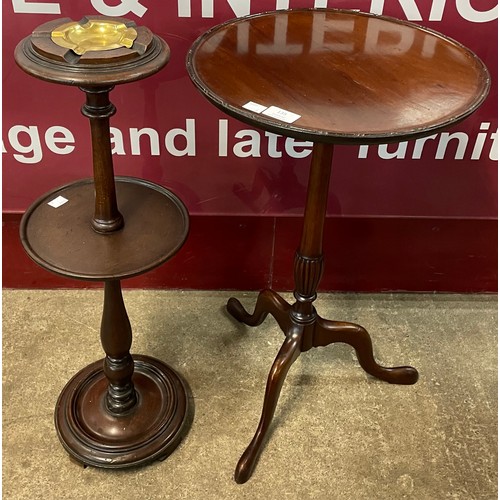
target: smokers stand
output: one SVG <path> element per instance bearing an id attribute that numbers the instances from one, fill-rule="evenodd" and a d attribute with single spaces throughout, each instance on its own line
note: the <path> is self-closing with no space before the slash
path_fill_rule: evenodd
<path id="1" fill-rule="evenodd" d="M 16 62 L 28 74 L 49 82 L 78 86 L 87 96 L 81 112 L 90 120 L 93 158 L 93 178 L 81 180 L 56 189 L 37 200 L 26 212 L 21 223 L 21 240 L 29 256 L 42 267 L 70 278 L 104 282 L 104 307 L 101 326 L 101 342 L 107 357 L 84 368 L 70 380 L 60 395 L 55 412 L 55 424 L 61 442 L 72 457 L 81 463 L 99 467 L 118 468 L 140 465 L 156 459 L 162 460 L 174 450 L 188 429 L 188 386 L 175 371 L 157 359 L 141 355 L 131 356 L 132 331 L 122 297 L 121 280 L 147 272 L 165 262 L 181 248 L 188 234 L 188 213 L 182 202 L 172 193 L 163 187 L 141 179 L 114 176 L 110 140 L 109 119 L 116 111 L 108 97 L 114 85 L 131 82 L 153 75 L 168 63 L 170 52 L 166 43 L 148 29 L 126 19 L 90 16 L 77 22 L 62 18 L 44 24 L 19 43 L 15 51 Z"/>
<path id="2" fill-rule="evenodd" d="M 374 358 L 370 335 L 362 326 L 345 322 L 325 320 L 318 315 L 314 305 L 323 269 L 322 241 L 334 144 L 380 144 L 416 139 L 445 129 L 465 118 L 478 108 L 488 93 L 490 81 L 486 68 L 473 53 L 458 43 L 432 31 L 414 24 L 380 16 L 345 10 L 323 9 L 299 9 L 264 13 L 231 20 L 208 31 L 195 42 L 187 56 L 187 66 L 191 79 L 205 97 L 227 114 L 261 129 L 286 136 L 314 142 L 305 207 L 302 237 L 296 253 L 293 272 L 295 281 L 294 304 L 289 304 L 275 290 L 267 289 L 260 293 L 253 313 L 249 314 L 235 297 L 228 300 L 227 309 L 237 320 L 256 327 L 271 313 L 286 336 L 269 374 L 261 417 L 255 435 L 236 466 L 235 478 L 238 483 L 246 482 L 252 473 L 270 425 L 283 383 L 288 371 L 301 352 L 338 342 L 347 343 L 355 349 L 361 367 L 372 376 L 394 384 L 414 384 L 418 378 L 417 370 L 408 366 L 390 368 L 379 365 Z"/>

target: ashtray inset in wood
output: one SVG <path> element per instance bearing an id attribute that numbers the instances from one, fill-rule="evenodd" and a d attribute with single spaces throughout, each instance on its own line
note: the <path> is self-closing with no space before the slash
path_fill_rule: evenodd
<path id="1" fill-rule="evenodd" d="M 84 18 L 85 23 L 79 22 L 72 22 L 63 24 L 52 31 L 51 38 L 53 42 L 62 47 L 70 49 L 78 55 L 91 51 L 102 51 L 114 49 L 122 47 L 131 48 L 137 36 L 136 30 L 132 27 L 128 27 L 122 22 L 111 20 L 101 20 L 95 19 L 89 20 Z"/>

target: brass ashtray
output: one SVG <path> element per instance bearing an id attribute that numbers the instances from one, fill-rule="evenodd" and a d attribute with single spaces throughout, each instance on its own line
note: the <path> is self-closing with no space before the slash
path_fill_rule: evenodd
<path id="1" fill-rule="evenodd" d="M 55 29 L 51 33 L 51 38 L 54 43 L 62 47 L 70 49 L 78 55 L 91 51 L 102 51 L 114 49 L 122 47 L 131 48 L 138 34 L 135 29 L 127 26 L 121 22 L 112 20 L 96 20 L 88 20 L 82 24 L 78 22 L 72 22 L 63 24 Z"/>

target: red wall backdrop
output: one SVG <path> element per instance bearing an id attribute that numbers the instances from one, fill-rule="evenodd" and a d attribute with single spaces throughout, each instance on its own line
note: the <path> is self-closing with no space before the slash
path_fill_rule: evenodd
<path id="1" fill-rule="evenodd" d="M 270 285 L 280 288 L 291 288 L 291 264 L 300 229 L 310 157 L 310 143 L 293 150 L 284 138 L 260 131 L 256 136 L 250 127 L 224 115 L 200 96 L 189 80 L 184 65 L 186 53 L 193 41 L 210 27 L 231 18 L 273 9 L 304 7 L 354 8 L 413 21 L 448 35 L 474 50 L 488 67 L 494 80 L 488 100 L 475 114 L 450 131 L 413 142 L 378 146 L 341 146 L 335 148 L 325 245 L 326 267 L 322 288 L 332 290 L 413 290 L 492 291 L 496 289 L 497 145 L 497 1 L 493 0 L 175 0 L 164 2 L 145 0 L 96 0 L 44 1 L 10 0 L 3 3 L 3 206 L 4 220 L 3 285 L 10 287 L 88 286 L 52 275 L 38 268 L 23 255 L 16 233 L 21 213 L 40 195 L 57 186 L 92 174 L 89 125 L 79 111 L 84 95 L 78 89 L 39 81 L 19 71 L 12 58 L 15 45 L 39 24 L 62 16 L 77 20 L 87 14 L 124 16 L 143 24 L 166 40 L 173 54 L 166 69 L 146 80 L 117 87 L 110 95 L 119 112 L 112 118 L 115 173 L 146 178 L 171 188 L 185 201 L 192 218 L 191 236 L 177 257 L 151 274 L 125 282 L 125 286 L 204 288 L 259 288 Z M 379 39 L 405 50 L 404 43 L 389 33 L 378 33 Z M 278 35 L 274 43 L 287 44 Z"/>

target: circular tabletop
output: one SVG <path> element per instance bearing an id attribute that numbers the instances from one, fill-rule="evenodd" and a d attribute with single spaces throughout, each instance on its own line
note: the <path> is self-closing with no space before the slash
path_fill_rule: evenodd
<path id="1" fill-rule="evenodd" d="M 487 69 L 474 53 L 459 43 L 438 33 L 415 24 L 386 17 L 354 11 L 330 9 L 297 9 L 275 11 L 234 19 L 213 28 L 198 38 L 187 55 L 187 69 L 194 84 L 212 103 L 231 116 L 260 128 L 288 136 L 322 142 L 357 144 L 394 142 L 421 137 L 446 128 L 468 116 L 478 108 L 489 92 L 490 78 Z"/>
<path id="2" fill-rule="evenodd" d="M 41 266 L 57 274 L 72 278 L 93 281 L 128 278 L 147 272 L 168 260 L 181 248 L 187 237 L 189 225 L 188 212 L 181 200 L 166 188 L 145 180 L 129 177 L 116 177 L 118 207 L 125 220 L 124 228 L 105 235 L 95 232 L 91 225 L 95 195 L 93 179 L 80 180 L 58 188 L 42 196 L 26 211 L 21 222 L 20 231 L 21 240 L 28 255 Z"/>
<path id="3" fill-rule="evenodd" d="M 31 35 L 20 41 L 15 50 L 15 60 L 19 67 L 27 73 L 40 79 L 56 83 L 81 86 L 91 86 L 112 85 L 140 80 L 156 73 L 168 63 L 171 51 L 165 41 L 152 33 L 146 26 L 137 26 L 135 22 L 125 18 L 101 16 L 86 16 L 76 23 L 67 17 L 49 21 L 36 28 Z"/>

